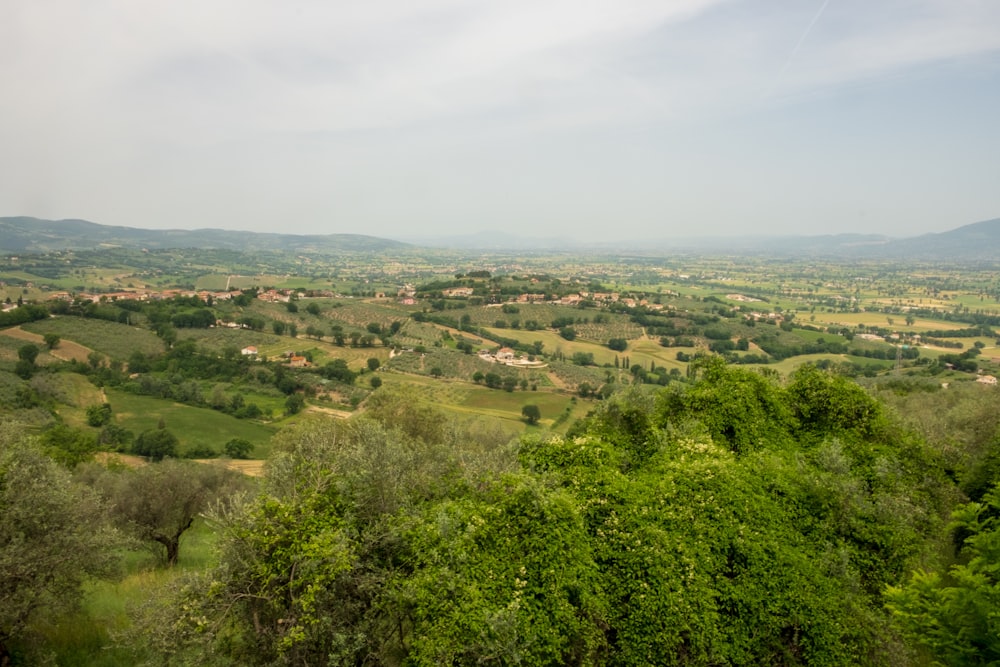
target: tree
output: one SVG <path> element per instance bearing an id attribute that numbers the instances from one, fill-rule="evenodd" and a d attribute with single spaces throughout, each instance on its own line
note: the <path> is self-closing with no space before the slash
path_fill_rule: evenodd
<path id="1" fill-rule="evenodd" d="M 164 562 L 169 566 L 175 565 L 179 557 L 180 537 L 191 527 L 195 518 L 217 498 L 238 488 L 241 480 L 237 474 L 218 466 L 178 460 L 168 460 L 138 468 L 96 473 L 94 486 L 110 501 L 112 518 L 120 528 L 143 542 L 163 548 Z"/>
<path id="2" fill-rule="evenodd" d="M 58 334 L 50 333 L 46 333 L 43 337 L 44 341 L 46 345 L 49 350 L 55 349 L 59 344 L 61 340 L 60 336 Z"/>
<path id="3" fill-rule="evenodd" d="M 563 326 L 565 327 L 560 328 L 558 332 L 561 337 L 568 341 L 571 341 L 575 339 L 578 333 L 572 327 L 568 326 Z"/>
<path id="4" fill-rule="evenodd" d="M 625 351 L 627 348 L 627 340 L 624 338 L 610 338 L 607 345 L 609 349 L 617 351 Z"/>
<path id="5" fill-rule="evenodd" d="M 372 357 L 374 358 L 368 358 L 367 363 L 369 370 L 373 372 L 377 370 L 381 366 L 380 359 Z"/>
<path id="6" fill-rule="evenodd" d="M 80 463 L 91 459 L 97 448 L 97 441 L 94 435 L 86 430 L 73 428 L 61 423 L 56 423 L 45 430 L 39 437 L 39 441 L 48 456 L 64 466 L 72 468 Z"/>
<path id="7" fill-rule="evenodd" d="M 376 375 L 370 378 L 369 383 L 372 389 L 377 389 L 382 386 L 382 379 Z"/>
<path id="8" fill-rule="evenodd" d="M 485 376 L 482 371 L 475 371 L 472 376 L 472 380 L 477 384 L 481 383 L 484 380 Z"/>
<path id="9" fill-rule="evenodd" d="M 29 343 L 18 347 L 17 354 L 19 359 L 33 365 L 35 364 L 38 355 L 40 351 L 37 345 Z"/>
<path id="10" fill-rule="evenodd" d="M 437 366 L 435 366 L 430 369 L 430 373 L 433 377 L 438 378 L 442 376 L 443 372 L 441 368 Z"/>
<path id="11" fill-rule="evenodd" d="M 153 461 L 159 461 L 166 457 L 174 457 L 177 452 L 178 440 L 176 436 L 164 427 L 142 432 L 133 443 L 132 450 L 134 454 L 148 457 Z"/>
<path id="12" fill-rule="evenodd" d="M 253 444 L 248 440 L 241 438 L 233 438 L 226 442 L 223 449 L 224 453 L 229 457 L 235 459 L 247 459 L 253 449 Z"/>
<path id="13" fill-rule="evenodd" d="M 29 380 L 33 375 L 36 369 L 34 364 L 23 359 L 19 359 L 16 363 L 14 369 L 14 373 L 23 380 Z"/>
<path id="14" fill-rule="evenodd" d="M 522 407 L 521 413 L 529 425 L 536 425 L 541 417 L 540 408 L 534 404 L 530 404 Z"/>
<path id="15" fill-rule="evenodd" d="M 95 404 L 87 407 L 86 412 L 88 425 L 95 427 L 100 427 L 105 425 L 111 420 L 112 414 L 112 409 L 110 403 L 104 403 L 99 405 Z"/>
<path id="16" fill-rule="evenodd" d="M 31 621 L 47 613 L 54 614 L 74 608 L 82 597 L 80 586 L 87 578 L 111 575 L 115 561 L 115 550 L 120 541 L 117 533 L 101 520 L 105 513 L 98 497 L 89 489 L 73 482 L 67 472 L 42 453 L 35 442 L 26 436 L 14 424 L 0 424 L 0 600 L 0 664 L 9 664 L 12 643 L 25 639 L 25 632 Z"/>
<path id="17" fill-rule="evenodd" d="M 320 308 L 318 304 L 314 302 L 310 302 L 306 307 L 306 312 L 317 317 L 320 313 Z"/>
<path id="18" fill-rule="evenodd" d="M 305 404 L 303 396 L 298 393 L 292 393 L 287 398 L 285 402 L 285 411 L 286 415 L 294 415 L 299 413 L 304 408 Z"/>
<path id="19" fill-rule="evenodd" d="M 280 320 L 272 320 L 272 329 L 275 334 L 280 336 L 284 334 L 286 329 L 286 323 Z"/>

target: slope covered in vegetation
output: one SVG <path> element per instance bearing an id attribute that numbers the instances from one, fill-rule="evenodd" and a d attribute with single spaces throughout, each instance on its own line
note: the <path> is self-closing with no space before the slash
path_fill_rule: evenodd
<path id="1" fill-rule="evenodd" d="M 925 557 L 941 527 L 951 488 L 935 458 L 918 437 L 900 428 L 864 390 L 849 381 L 807 367 L 785 385 L 766 375 L 707 359 L 695 365 L 700 378 L 688 389 L 624 393 L 607 401 L 568 436 L 526 437 L 516 448 L 482 434 L 457 431 L 431 408 L 388 398 L 370 418 L 336 425 L 314 423 L 280 436 L 262 494 L 219 514 L 222 558 L 218 567 L 170 596 L 136 628 L 169 656 L 237 664 L 881 664 L 904 655 L 885 607 L 885 591 Z"/>

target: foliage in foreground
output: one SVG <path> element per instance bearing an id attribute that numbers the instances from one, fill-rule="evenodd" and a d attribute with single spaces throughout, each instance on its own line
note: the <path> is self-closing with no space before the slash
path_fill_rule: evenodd
<path id="1" fill-rule="evenodd" d="M 264 492 L 250 502 L 217 513 L 222 547 L 220 567 L 182 588 L 135 627 L 169 661 L 231 661 L 237 664 L 817 664 L 885 663 L 903 650 L 895 643 L 883 598 L 885 587 L 898 582 L 937 526 L 942 480 L 920 443 L 894 426 L 876 402 L 855 385 L 809 368 L 785 386 L 751 371 L 725 367 L 710 360 L 700 367 L 701 378 L 690 391 L 617 396 L 568 438 L 524 439 L 515 460 L 501 439 L 449 430 L 430 408 L 392 400 L 373 411 L 382 421 L 306 425 L 279 443 Z"/>
<path id="2" fill-rule="evenodd" d="M 0 426 L 0 601 L 0 664 L 7 664 L 12 642 L 23 643 L 29 623 L 73 609 L 81 599 L 81 584 L 89 577 L 110 575 L 116 562 L 112 552 L 119 539 L 103 520 L 103 508 L 95 493 L 72 481 L 68 472 L 44 454 L 38 443 L 24 436 L 19 426 L 3 422 Z"/>
<path id="3" fill-rule="evenodd" d="M 994 665 L 1000 663 L 1000 541 L 1000 488 L 994 487 L 981 502 L 969 503 L 955 512 L 953 527 L 967 535 L 962 550 L 962 561 L 951 568 L 945 576 L 934 572 L 918 571 L 906 586 L 889 588 L 889 607 L 909 640 L 929 649 L 936 658 L 949 665 Z"/>

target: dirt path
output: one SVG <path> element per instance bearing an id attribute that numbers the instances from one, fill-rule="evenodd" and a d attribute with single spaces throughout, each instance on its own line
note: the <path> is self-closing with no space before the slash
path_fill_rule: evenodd
<path id="1" fill-rule="evenodd" d="M 76 361 L 87 362 L 91 349 L 69 340 L 61 340 L 57 347 L 46 351 L 55 358 L 65 361 L 75 360 Z M 45 345 L 43 336 L 22 329 L 18 326 L 0 331 L 0 334 L 17 339 L 37 344 L 44 349 Z"/>

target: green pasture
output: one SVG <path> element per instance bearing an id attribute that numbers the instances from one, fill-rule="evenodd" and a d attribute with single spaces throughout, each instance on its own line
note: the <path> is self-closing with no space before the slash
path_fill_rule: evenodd
<path id="1" fill-rule="evenodd" d="M 229 277 L 227 274 L 207 274 L 199 277 L 195 283 L 195 290 L 223 291 L 228 287 Z"/>
<path id="2" fill-rule="evenodd" d="M 255 346 L 260 349 L 278 344 L 287 338 L 289 340 L 295 340 L 290 338 L 277 336 L 269 332 L 238 328 L 220 327 L 214 327 L 206 329 L 177 329 L 178 340 L 194 340 L 199 347 L 217 353 L 221 353 L 228 348 L 241 349 L 248 346 Z"/>
<path id="3" fill-rule="evenodd" d="M 162 418 L 165 427 L 180 440 L 180 454 L 193 447 L 209 447 L 220 453 L 225 443 L 234 438 L 246 439 L 255 445 L 252 458 L 266 458 L 270 450 L 269 441 L 278 428 L 273 425 L 239 419 L 212 409 L 195 407 L 160 399 L 109 389 L 107 395 L 117 424 L 131 431 L 137 435 L 146 430 L 156 429 Z"/>
<path id="4" fill-rule="evenodd" d="M 33 283 L 35 289 L 43 286 L 62 291 L 68 291 L 82 288 L 86 291 L 94 288 L 105 289 L 113 286 L 124 287 L 130 280 L 131 271 L 115 267 L 113 268 L 98 268 L 72 269 L 67 273 L 58 276 L 48 277 L 35 274 L 25 270 L 14 270 L 0 271 L 0 280 L 15 280 Z M 21 294 L 21 286 L 7 286 L 0 289 L 0 295 L 6 298 L 8 289 L 12 295 L 12 299 Z"/>
<path id="5" fill-rule="evenodd" d="M 12 364 L 18 360 L 18 350 L 29 342 L 12 336 L 4 335 L 4 331 L 0 331 L 0 362 L 9 362 Z M 44 365 L 44 360 L 41 358 L 44 352 L 40 352 L 35 364 Z M 44 351 L 45 347 L 44 345 L 36 343 L 40 350 Z"/>
<path id="6" fill-rule="evenodd" d="M 65 340 L 70 340 L 117 360 L 126 360 L 133 351 L 137 350 L 147 354 L 157 354 L 164 351 L 164 343 L 150 330 L 103 320 L 75 317 L 54 317 L 21 325 L 24 330 L 39 334 L 55 333 Z"/>
<path id="7" fill-rule="evenodd" d="M 582 416 L 587 410 L 578 407 L 569 394 L 546 391 L 523 391 L 519 388 L 512 392 L 489 388 L 469 382 L 434 379 L 429 377 L 389 372 L 379 374 L 385 387 L 395 386 L 401 387 L 447 413 L 463 417 L 482 415 L 497 419 L 522 429 L 530 428 L 524 422 L 520 412 L 524 405 L 538 404 L 542 415 L 541 426 L 551 426 L 554 420 L 570 406 Z"/>
<path id="8" fill-rule="evenodd" d="M 896 331 L 913 333 L 923 331 L 956 329 L 971 326 L 966 324 L 922 317 L 915 317 L 914 325 L 906 325 L 906 314 L 890 314 L 875 312 L 846 313 L 842 312 L 826 313 L 817 309 L 815 313 L 811 313 L 810 316 L 815 316 L 815 320 L 810 323 L 817 325 L 826 325 L 845 326 L 853 329 L 859 324 L 892 329 Z M 888 319 L 893 319 L 893 324 L 889 326 Z"/>
<path id="9" fill-rule="evenodd" d="M 637 341 L 630 341 L 627 351 L 618 354 L 628 356 L 631 364 L 641 364 L 645 368 L 649 368 L 650 363 L 654 361 L 657 366 L 669 368 L 677 368 L 683 371 L 687 368 L 687 363 L 677 361 L 676 356 L 678 351 L 683 351 L 689 354 L 693 354 L 697 348 L 667 348 L 662 346 L 655 340 L 645 338 Z"/>
<path id="10" fill-rule="evenodd" d="M 771 364 L 756 366 L 754 367 L 774 369 L 782 375 L 787 377 L 799 367 L 808 363 L 815 363 L 822 360 L 829 360 L 835 363 L 855 363 L 865 366 L 873 366 L 884 370 L 894 367 L 895 361 L 874 359 L 849 355 L 833 354 L 824 353 L 794 356 Z"/>
<path id="11" fill-rule="evenodd" d="M 539 426 L 550 428 L 568 425 L 594 407 L 593 401 L 575 400 L 572 396 L 548 392 L 517 391 L 511 392 L 477 387 L 469 393 L 464 403 L 456 407 L 458 411 L 467 411 L 473 414 L 485 414 L 523 425 L 524 431 L 532 430 L 523 421 L 520 410 L 526 405 L 538 405 L 541 415 Z M 559 424 L 555 423 L 565 411 L 569 419 L 565 419 Z"/>
<path id="12" fill-rule="evenodd" d="M 58 408 L 58 413 L 65 423 L 74 427 L 83 427 L 87 426 L 86 413 L 86 408 L 93 405 L 99 405 L 104 402 L 104 393 L 84 376 L 74 373 L 57 373 L 51 375 L 53 381 L 58 382 L 60 391 L 64 398 L 65 405 Z"/>
<path id="13" fill-rule="evenodd" d="M 528 331 L 520 330 L 489 328 L 485 330 L 496 336 L 515 340 L 528 345 L 541 340 L 543 344 L 542 354 L 549 355 L 561 351 L 567 358 L 571 358 L 575 352 L 593 353 L 595 362 L 600 365 L 613 363 L 615 355 L 622 355 L 599 343 L 578 338 L 570 342 L 557 333 L 549 330 Z"/>

